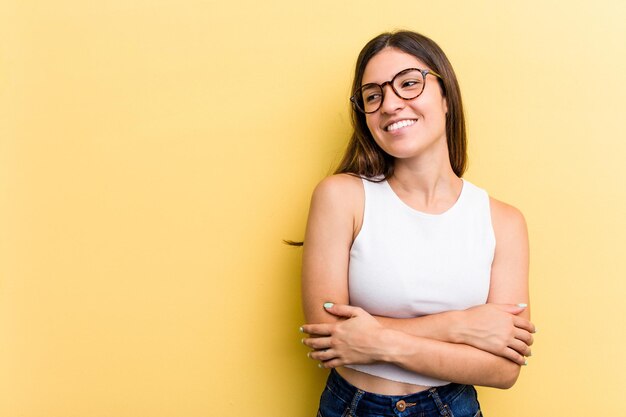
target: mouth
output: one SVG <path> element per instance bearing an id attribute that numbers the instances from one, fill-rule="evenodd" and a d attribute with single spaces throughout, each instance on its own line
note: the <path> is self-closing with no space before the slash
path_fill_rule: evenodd
<path id="1" fill-rule="evenodd" d="M 401 120 L 390 124 L 384 127 L 383 130 L 388 132 L 392 132 L 400 129 L 406 127 L 410 126 L 416 123 L 418 119 L 404 119 L 406 120 Z"/>

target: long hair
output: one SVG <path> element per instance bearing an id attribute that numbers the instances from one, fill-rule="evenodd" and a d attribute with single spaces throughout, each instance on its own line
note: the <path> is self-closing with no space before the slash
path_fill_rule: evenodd
<path id="1" fill-rule="evenodd" d="M 461 177 L 466 169 L 467 159 L 467 144 L 465 122 L 460 90 L 456 76 L 450 63 L 443 51 L 434 41 L 420 34 L 409 31 L 398 31 L 378 35 L 366 44 L 360 53 L 357 60 L 351 94 L 361 87 L 364 70 L 371 58 L 386 47 L 392 47 L 414 56 L 443 77 L 438 81 L 447 102 L 448 111 L 446 115 L 446 133 L 449 156 L 452 168 L 456 175 Z M 366 123 L 365 115 L 357 110 L 353 104 L 351 112 L 353 131 L 344 155 L 334 174 L 347 173 L 367 178 L 380 177 L 387 180 L 394 172 L 394 158 L 380 148 L 372 136 Z"/>

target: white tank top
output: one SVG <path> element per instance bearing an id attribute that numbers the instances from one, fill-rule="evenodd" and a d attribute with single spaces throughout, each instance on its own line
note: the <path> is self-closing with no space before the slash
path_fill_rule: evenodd
<path id="1" fill-rule="evenodd" d="M 429 214 L 418 211 L 405 204 L 394 192 L 386 180 L 378 183 L 363 179 L 365 194 L 365 207 L 362 227 L 351 248 L 349 270 L 349 286 L 350 304 L 361 307 L 371 314 L 396 318 L 407 318 L 454 310 L 460 310 L 485 303 L 489 292 L 491 266 L 494 256 L 495 238 L 491 221 L 489 197 L 485 191 L 464 180 L 461 194 L 453 206 L 442 214 Z M 449 382 L 421 375 L 387 363 L 366 365 L 351 365 L 350 368 L 386 379 L 423 386 L 441 386 Z"/>

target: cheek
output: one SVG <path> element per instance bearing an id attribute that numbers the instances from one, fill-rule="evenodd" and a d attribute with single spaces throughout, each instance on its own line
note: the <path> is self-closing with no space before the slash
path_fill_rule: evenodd
<path id="1" fill-rule="evenodd" d="M 367 117 L 366 120 L 367 127 L 371 136 L 373 140 L 378 146 L 382 148 L 383 144 L 380 137 L 381 135 L 381 131 L 377 128 L 378 124 L 376 120 L 376 118 Z"/>
<path id="2" fill-rule="evenodd" d="M 376 117 L 374 116 L 367 115 L 366 118 L 366 124 L 371 134 L 375 137 L 376 137 L 376 130 L 377 124 Z"/>

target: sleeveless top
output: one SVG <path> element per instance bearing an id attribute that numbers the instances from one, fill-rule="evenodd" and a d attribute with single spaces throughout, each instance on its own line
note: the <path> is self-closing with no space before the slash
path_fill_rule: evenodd
<path id="1" fill-rule="evenodd" d="M 487 192 L 464 180 L 460 196 L 453 206 L 442 214 L 429 214 L 418 211 L 405 204 L 395 193 L 387 181 L 375 182 L 364 179 L 365 201 L 363 225 L 350 250 L 349 277 L 349 290 L 350 304 L 362 308 L 371 314 L 395 318 L 409 318 L 452 310 L 460 310 L 485 303 L 489 292 L 491 267 L 495 249 L 495 237 L 491 221 L 489 197 Z M 449 382 L 418 374 L 389 363 L 377 363 L 365 365 L 351 365 L 347 367 L 386 379 L 423 386 L 441 386 Z"/>

